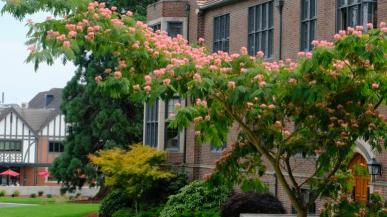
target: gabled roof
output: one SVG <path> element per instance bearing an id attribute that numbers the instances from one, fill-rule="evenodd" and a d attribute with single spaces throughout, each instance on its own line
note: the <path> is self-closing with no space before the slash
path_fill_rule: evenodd
<path id="1" fill-rule="evenodd" d="M 36 109 L 41 109 L 48 108 L 55 109 L 59 111 L 62 100 L 62 96 L 63 90 L 62 88 L 52 88 L 52 89 L 38 93 L 34 98 L 29 101 L 28 106 L 29 108 Z M 50 101 L 48 105 L 46 105 L 46 97 L 47 95 L 51 95 L 53 98 L 51 102 Z"/>
<path id="2" fill-rule="evenodd" d="M 35 132 L 37 132 L 44 128 L 47 123 L 54 117 L 59 113 L 54 109 L 41 109 L 21 108 L 17 108 L 19 109 L 15 109 L 19 114 L 29 125 Z"/>

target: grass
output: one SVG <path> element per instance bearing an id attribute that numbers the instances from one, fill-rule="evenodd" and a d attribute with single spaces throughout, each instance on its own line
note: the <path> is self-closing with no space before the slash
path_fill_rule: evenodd
<path id="1" fill-rule="evenodd" d="M 10 203 L 33 204 L 35 205 L 31 206 L 27 206 L 6 208 L 0 208 L 0 217 L 64 217 L 82 217 L 87 214 L 98 210 L 100 204 L 94 204 L 72 203 L 67 201 L 63 199 L 53 198 L 34 198 L 14 197 L 16 198 L 8 197 L 1 197 L 0 202 Z"/>

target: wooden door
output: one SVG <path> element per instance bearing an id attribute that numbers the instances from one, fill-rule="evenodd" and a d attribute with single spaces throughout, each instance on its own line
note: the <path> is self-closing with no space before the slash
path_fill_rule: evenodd
<path id="1" fill-rule="evenodd" d="M 354 176 L 354 182 L 353 195 L 355 200 L 362 203 L 366 203 L 368 199 L 368 187 L 370 179 L 370 175 L 361 175 L 361 176 L 353 174 Z M 356 153 L 351 161 L 350 160 L 349 169 L 353 170 L 354 172 L 353 167 L 356 165 L 363 167 L 364 167 L 364 169 L 368 170 L 368 167 L 367 162 L 363 156 L 358 153 Z"/>

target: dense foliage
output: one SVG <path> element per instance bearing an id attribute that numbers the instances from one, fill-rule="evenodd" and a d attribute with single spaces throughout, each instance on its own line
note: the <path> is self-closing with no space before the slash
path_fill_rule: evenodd
<path id="1" fill-rule="evenodd" d="M 160 165 L 166 161 L 166 153 L 144 145 L 133 145 L 128 151 L 117 149 L 101 150 L 94 155 L 90 155 L 89 158 L 94 165 L 98 166 L 104 177 L 106 185 L 116 189 L 121 189 L 132 198 L 136 211 L 137 211 L 139 201 L 147 190 L 153 187 L 157 181 L 170 179 L 173 175 L 173 174 L 160 168 Z"/>
<path id="2" fill-rule="evenodd" d="M 259 51 L 255 57 L 248 56 L 246 48 L 242 48 L 240 54 L 231 54 L 220 52 L 211 54 L 203 47 L 191 47 L 181 36 L 171 39 L 163 32 L 154 32 L 143 23 L 134 20 L 130 11 L 124 14 L 115 12 L 115 8 L 106 8 L 104 4 L 90 3 L 86 11 L 81 9 L 65 19 L 49 20 L 42 24 L 31 24 L 30 44 L 35 48 L 31 53 L 28 60 L 38 64 L 43 61 L 50 62 L 61 55 L 68 61 L 76 61 L 75 54 L 83 47 L 97 59 L 113 53 L 109 67 L 95 77 L 99 90 L 113 98 L 118 98 L 128 95 L 141 101 L 152 101 L 159 97 L 163 99 L 177 95 L 184 98 L 189 97 L 195 102 L 187 107 L 177 109 L 176 117 L 170 124 L 182 128 L 187 127 L 191 122 L 195 123 L 197 141 L 221 145 L 227 136 L 231 127 L 236 123 L 239 127 L 238 141 L 226 151 L 217 165 L 217 172 L 210 179 L 215 182 L 220 181 L 227 184 L 239 184 L 249 182 L 260 188 L 263 184 L 256 177 L 265 173 L 265 167 L 262 163 L 263 157 L 276 174 L 279 182 L 300 216 L 306 216 L 306 206 L 302 189 L 306 184 L 314 196 L 308 199 L 312 202 L 321 196 L 329 194 L 329 186 L 336 181 L 333 178 L 338 171 L 345 169 L 357 138 L 366 139 L 374 150 L 381 151 L 387 144 L 387 125 L 384 116 L 377 113 L 377 108 L 386 101 L 387 89 L 386 24 L 382 22 L 379 29 L 374 29 L 370 23 L 366 31 L 360 26 L 341 31 L 334 36 L 335 42 L 315 41 L 313 53 L 300 52 L 298 64 L 289 60 L 278 62 L 263 62 L 263 53 Z M 315 171 L 303 181 L 295 179 L 292 158 L 300 154 L 315 159 Z M 284 178 L 286 173 L 290 179 Z"/>
<path id="3" fill-rule="evenodd" d="M 112 214 L 118 211 L 118 210 L 126 208 L 131 206 L 132 205 L 132 201 L 130 197 L 124 191 L 118 190 L 114 190 L 108 193 L 101 202 L 100 208 L 98 213 L 99 217 L 112 217 Z"/>
<path id="4" fill-rule="evenodd" d="M 227 199 L 231 195 L 231 190 L 224 186 L 213 187 L 209 186 L 207 182 L 201 181 L 195 181 L 184 187 L 175 195 L 170 196 L 168 201 L 165 206 L 160 215 L 160 217 L 182 217 L 189 216 L 194 214 L 198 216 L 205 217 L 204 213 L 218 213 L 220 207 Z"/>
<path id="5" fill-rule="evenodd" d="M 280 201 L 270 193 L 265 193 L 248 192 L 244 193 L 235 193 L 222 205 L 221 210 L 221 217 L 239 217 L 243 213 L 251 213 L 274 214 L 285 214 L 286 212 Z"/>
<path id="6" fill-rule="evenodd" d="M 344 192 L 338 191 L 335 197 L 330 199 L 325 205 L 324 209 L 322 210 L 321 217 L 387 217 L 387 208 L 385 207 L 383 194 L 376 193 L 370 194 L 368 204 L 363 204 L 352 200 L 349 194 Z"/>

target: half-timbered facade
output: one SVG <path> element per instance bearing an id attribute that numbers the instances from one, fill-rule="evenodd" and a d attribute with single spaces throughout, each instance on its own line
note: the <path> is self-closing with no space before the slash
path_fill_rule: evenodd
<path id="1" fill-rule="evenodd" d="M 61 89 L 52 89 L 52 90 L 40 93 L 30 102 L 30 106 L 23 108 L 13 105 L 1 105 L 0 110 L 0 172 L 10 168 L 20 174 L 16 177 L 0 176 L 0 185 L 54 185 L 57 183 L 46 175 L 42 175 L 60 153 L 64 151 L 63 141 L 66 135 L 66 126 L 64 117 L 59 111 L 61 93 Z"/>

